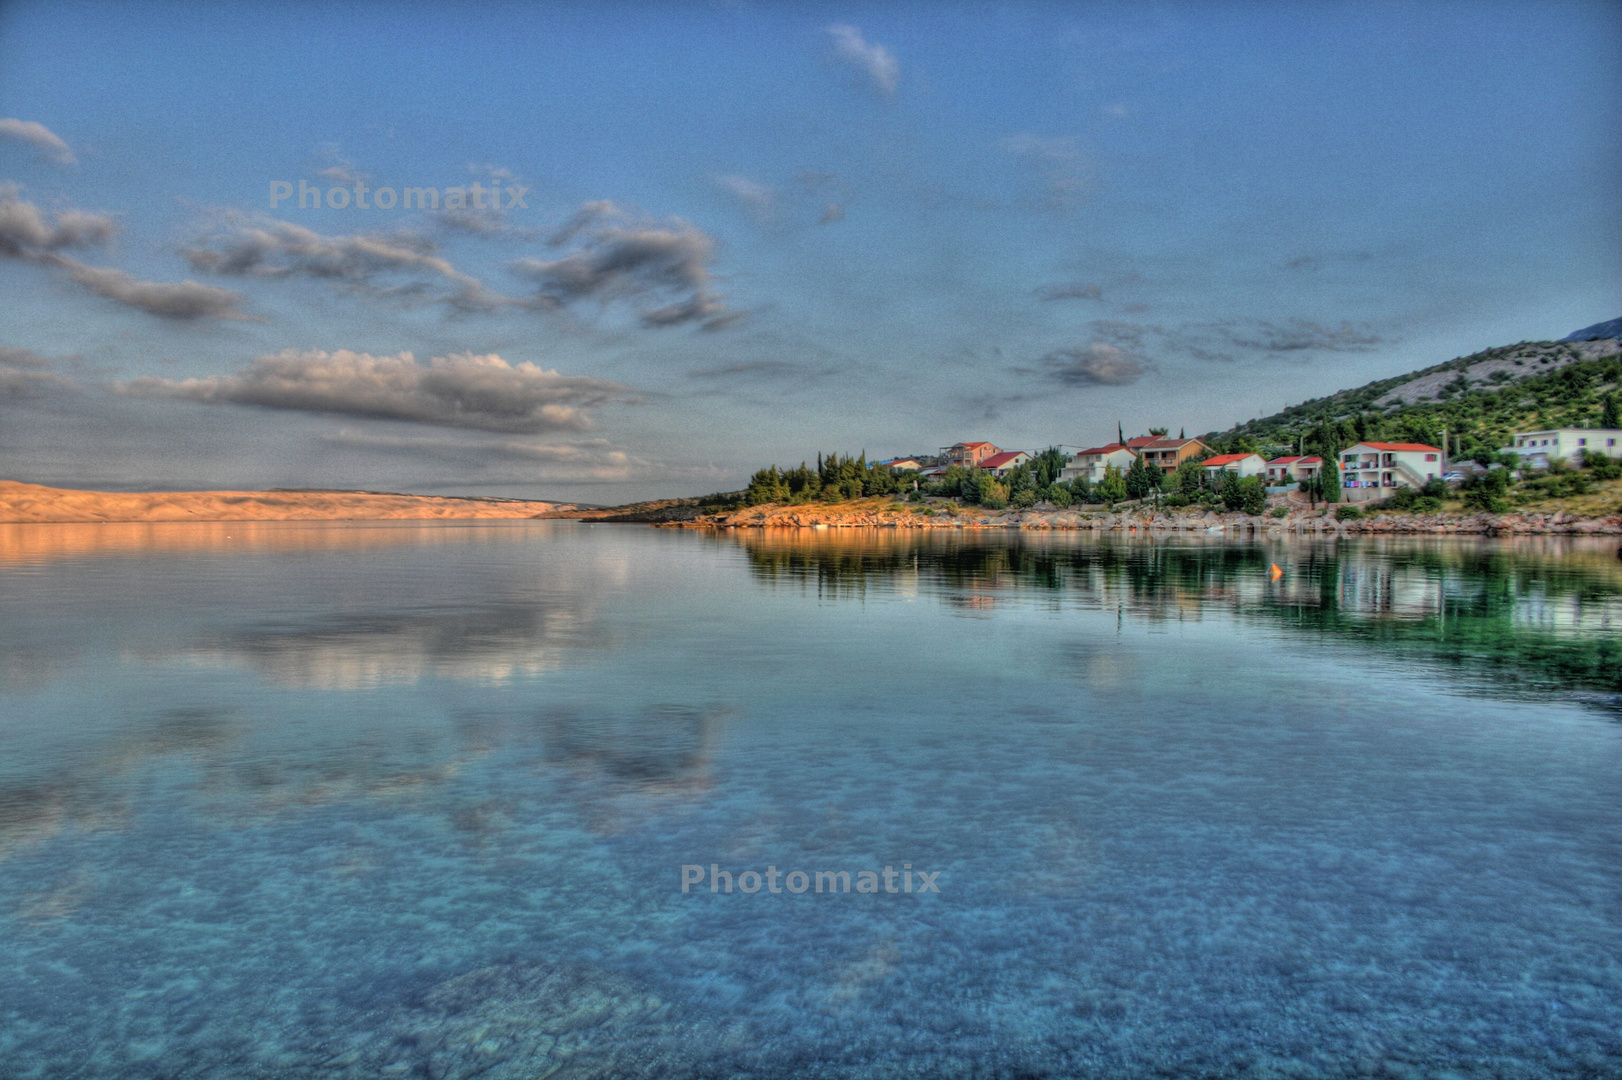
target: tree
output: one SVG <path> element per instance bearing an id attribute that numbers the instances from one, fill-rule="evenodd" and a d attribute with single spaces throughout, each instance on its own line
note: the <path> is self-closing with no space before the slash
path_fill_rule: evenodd
<path id="1" fill-rule="evenodd" d="M 1266 493 L 1264 479 L 1258 475 L 1240 479 L 1237 484 L 1241 509 L 1246 513 L 1252 515 L 1261 515 L 1266 510 Z"/>
<path id="2" fill-rule="evenodd" d="M 1622 428 L 1622 418 L 1619 418 L 1619 409 L 1616 391 L 1612 391 L 1604 397 L 1602 404 L 1602 411 L 1600 424 L 1602 428 L 1613 429 Z"/>
<path id="3" fill-rule="evenodd" d="M 1141 456 L 1136 456 L 1127 471 L 1124 481 L 1125 490 L 1130 498 L 1141 499 L 1147 496 L 1152 489 L 1153 483 L 1148 474 L 1149 467 Z"/>
<path id="4" fill-rule="evenodd" d="M 1128 494 L 1124 479 L 1119 469 L 1111 464 L 1106 466 L 1105 474 L 1097 486 L 1097 490 L 1103 501 L 1107 503 L 1112 503 L 1124 500 Z"/>
<path id="5" fill-rule="evenodd" d="M 1036 477 L 1038 486 L 1044 488 L 1058 482 L 1065 467 L 1069 462 L 1069 457 L 1059 446 L 1050 446 L 1035 457 L 1032 462 L 1032 469 Z"/>
<path id="6" fill-rule="evenodd" d="M 1165 427 L 1152 427 L 1148 429 L 1150 435 L 1156 438 L 1164 438 L 1168 435 L 1169 428 Z"/>
<path id="7" fill-rule="evenodd" d="M 1231 511 L 1238 510 L 1242 507 L 1244 499 L 1238 474 L 1224 468 L 1219 470 L 1217 492 L 1225 508 Z"/>
<path id="8" fill-rule="evenodd" d="M 1323 456 L 1323 463 L 1319 483 L 1320 490 L 1325 503 L 1338 503 L 1341 496 L 1341 482 L 1337 454 Z"/>

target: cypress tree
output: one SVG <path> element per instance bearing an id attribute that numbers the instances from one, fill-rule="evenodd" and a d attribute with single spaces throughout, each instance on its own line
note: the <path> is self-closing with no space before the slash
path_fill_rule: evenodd
<path id="1" fill-rule="evenodd" d="M 1602 409 L 1601 427 L 1609 429 L 1622 428 L 1622 419 L 1619 419 L 1619 410 L 1616 391 L 1614 391 L 1604 397 Z"/>

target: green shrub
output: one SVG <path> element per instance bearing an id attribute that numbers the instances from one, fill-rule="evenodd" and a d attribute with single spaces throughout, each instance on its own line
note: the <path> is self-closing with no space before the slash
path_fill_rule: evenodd
<path id="1" fill-rule="evenodd" d="M 1027 487 L 1015 492 L 1009 501 L 1011 506 L 1016 509 L 1025 509 L 1035 505 L 1039 500 L 1039 495 L 1035 489 Z"/>
<path id="2" fill-rule="evenodd" d="M 1068 487 L 1061 484 L 1056 483 L 1048 486 L 1042 496 L 1050 503 L 1059 508 L 1067 508 L 1073 503 L 1072 494 Z"/>
<path id="3" fill-rule="evenodd" d="M 1164 498 L 1164 505 L 1173 508 L 1179 508 L 1189 506 L 1192 500 L 1187 495 L 1180 493 L 1175 493 Z"/>
<path id="4" fill-rule="evenodd" d="M 1336 520 L 1343 521 L 1354 520 L 1362 518 L 1363 514 L 1361 510 L 1355 506 L 1343 504 L 1338 506 L 1335 511 L 1335 516 Z"/>
<path id="5" fill-rule="evenodd" d="M 1273 518 L 1285 518 L 1289 513 L 1289 509 L 1284 506 L 1275 507 L 1270 513 Z"/>

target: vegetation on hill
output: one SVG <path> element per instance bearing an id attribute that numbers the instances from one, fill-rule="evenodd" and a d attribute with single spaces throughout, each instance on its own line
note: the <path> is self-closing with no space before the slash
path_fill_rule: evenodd
<path id="1" fill-rule="evenodd" d="M 1525 343 L 1488 350 L 1416 372 L 1306 402 L 1202 439 L 1217 452 L 1302 452 L 1330 456 L 1360 440 L 1439 444 L 1445 429 L 1451 456 L 1490 464 L 1516 431 L 1569 427 L 1617 427 L 1618 382 L 1622 375 L 1622 353 L 1614 341 Z"/>

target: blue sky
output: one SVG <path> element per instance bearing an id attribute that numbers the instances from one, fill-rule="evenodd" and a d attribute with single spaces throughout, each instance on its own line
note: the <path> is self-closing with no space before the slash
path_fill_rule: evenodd
<path id="1" fill-rule="evenodd" d="M 0 476 L 65 486 L 110 488 L 315 486 L 547 496 L 605 502 L 737 488 L 755 467 L 834 451 L 915 452 L 971 437 L 1013 448 L 1096 443 L 1124 427 L 1215 430 L 1300 400 L 1502 343 L 1557 337 L 1622 311 L 1622 13 L 1603 3 L 982 5 L 560 4 L 237 5 L 21 2 L 0 10 Z M 521 206 L 490 212 L 359 209 L 354 183 L 376 188 L 522 188 Z M 270 206 L 274 182 L 346 189 L 348 208 Z"/>

